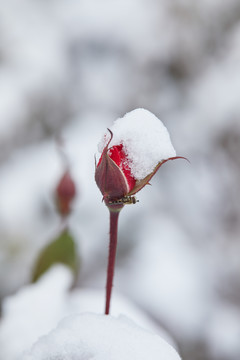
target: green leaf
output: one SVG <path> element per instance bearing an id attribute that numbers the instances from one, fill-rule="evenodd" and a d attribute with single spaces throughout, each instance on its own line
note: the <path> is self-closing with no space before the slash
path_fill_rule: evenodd
<path id="1" fill-rule="evenodd" d="M 69 267 L 72 271 L 76 280 L 76 278 L 78 271 L 79 263 L 77 255 L 76 247 L 74 239 L 66 228 L 61 234 L 43 249 L 38 258 L 35 265 L 32 276 L 32 282 L 36 282 L 40 276 L 46 272 L 52 265 L 59 263 L 63 264 Z"/>

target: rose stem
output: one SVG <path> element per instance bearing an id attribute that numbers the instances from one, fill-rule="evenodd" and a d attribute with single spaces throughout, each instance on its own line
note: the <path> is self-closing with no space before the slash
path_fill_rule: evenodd
<path id="1" fill-rule="evenodd" d="M 110 214 L 110 234 L 109 248 L 108 263 L 107 274 L 106 291 L 106 295 L 105 314 L 108 315 L 109 313 L 111 297 L 113 282 L 114 270 L 116 254 L 117 244 L 118 221 L 120 210 L 120 209 L 114 209 L 109 208 Z"/>

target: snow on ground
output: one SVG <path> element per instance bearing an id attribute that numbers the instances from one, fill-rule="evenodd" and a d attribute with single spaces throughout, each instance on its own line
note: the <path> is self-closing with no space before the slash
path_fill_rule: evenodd
<path id="1" fill-rule="evenodd" d="M 42 338 L 33 346 L 31 350 L 19 358 L 23 360 L 52 360 L 56 359 L 67 360 L 86 360 L 90 359 L 103 360 L 107 359 L 112 360 L 144 360 L 146 359 L 179 360 L 180 358 L 174 349 L 157 335 L 147 331 L 137 325 L 126 317 L 122 316 L 115 318 L 110 316 L 89 314 L 68 317 L 60 323 L 57 328 Z"/>
<path id="2" fill-rule="evenodd" d="M 54 269 L 51 274 L 40 281 L 40 282 L 21 289 L 17 295 L 6 299 L 3 304 L 3 318 L 0 325 L 0 342 L 1 348 L 0 359 L 16 359 L 20 353 L 38 339 L 40 335 L 44 334 L 55 327 L 60 318 L 65 315 L 65 299 L 67 291 L 70 286 L 72 279 L 70 272 L 62 267 Z M 11 342 L 6 341 L 10 338 Z"/>

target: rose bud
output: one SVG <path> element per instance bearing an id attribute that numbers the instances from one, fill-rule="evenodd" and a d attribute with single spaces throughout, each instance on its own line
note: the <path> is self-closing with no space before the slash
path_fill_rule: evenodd
<path id="1" fill-rule="evenodd" d="M 69 170 L 66 170 L 60 180 L 58 185 L 56 189 L 56 198 L 57 206 L 59 213 L 63 216 L 64 216 L 68 215 L 71 211 L 71 204 L 76 194 L 76 190 L 75 185 L 70 175 Z"/>
<path id="2" fill-rule="evenodd" d="M 99 146 L 101 156 L 96 167 L 95 178 L 97 184 L 103 196 L 103 198 L 107 206 L 116 206 L 121 207 L 127 203 L 133 203 L 137 202 L 130 196 L 135 194 L 147 184 L 163 163 L 178 158 L 173 147 L 167 130 L 163 124 L 158 118 L 148 111 L 143 109 L 138 109 L 126 114 L 123 118 L 117 119 L 108 134 L 105 134 L 102 141 Z"/>
<path id="3" fill-rule="evenodd" d="M 105 147 L 103 151 L 100 159 L 96 168 L 95 177 L 96 182 L 99 188 L 103 195 L 105 201 L 117 200 L 122 198 L 132 190 L 134 186 L 136 181 L 132 175 L 131 176 L 131 171 L 126 161 L 126 155 L 123 149 L 122 144 L 108 148 L 109 142 L 111 141 L 113 134 L 109 129 L 111 136 L 110 140 Z"/>

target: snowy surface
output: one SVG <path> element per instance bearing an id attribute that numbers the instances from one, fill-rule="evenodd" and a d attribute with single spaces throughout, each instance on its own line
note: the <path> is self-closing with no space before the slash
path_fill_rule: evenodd
<path id="1" fill-rule="evenodd" d="M 3 306 L 3 318 L 0 325 L 0 345 L 1 349 L 0 356 L 1 360 L 6 359 L 10 360 L 15 359 L 20 355 L 22 351 L 26 349 L 42 335 L 54 328 L 62 316 L 66 315 L 65 304 L 65 299 L 72 280 L 70 272 L 63 267 L 59 267 L 54 271 L 40 281 L 26 288 L 21 289 L 18 294 L 5 300 Z M 7 340 L 8 337 L 12 339 L 10 344 Z"/>
<path id="2" fill-rule="evenodd" d="M 136 109 L 126 114 L 123 118 L 115 120 L 114 125 L 110 128 L 113 134 L 113 138 L 109 146 L 123 144 L 123 149 L 127 157 L 127 163 L 131 170 L 133 177 L 139 181 L 151 173 L 159 162 L 170 157 L 174 157 L 176 153 L 172 145 L 168 131 L 161 121 L 149 111 L 144 109 Z M 104 136 L 102 141 L 99 145 L 99 150 L 101 153 L 109 138 L 109 133 Z"/>
<path id="3" fill-rule="evenodd" d="M 112 360 L 143 360 L 147 359 L 160 360 L 179 360 L 180 358 L 173 348 L 158 336 L 141 328 L 124 316 L 118 318 L 114 318 L 110 316 L 89 314 L 78 315 L 67 318 L 60 323 L 56 329 L 46 336 L 42 337 L 32 348 L 27 354 L 19 358 L 23 360 L 52 360 L 56 359 L 67 360 L 86 360 L 90 359 L 103 360 L 107 359 Z"/>
<path id="4" fill-rule="evenodd" d="M 18 359 L 19 355 L 25 350 L 29 348 L 42 336 L 46 334 L 56 327 L 59 321 L 68 315 L 73 314 L 77 314 L 91 311 L 98 314 L 103 314 L 105 293 L 104 290 L 78 289 L 69 292 L 73 278 L 68 268 L 61 265 L 57 265 L 50 269 L 37 283 L 24 287 L 16 294 L 4 300 L 2 309 L 3 315 L 0 325 L 0 360 L 13 360 Z M 120 314 L 126 315 L 142 327 L 154 332 L 162 337 L 170 343 L 174 345 L 173 341 L 169 335 L 152 321 L 141 311 L 129 301 L 119 295 L 115 294 L 111 309 L 111 313 L 116 316 Z M 11 337 L 11 342 L 7 341 Z"/>

